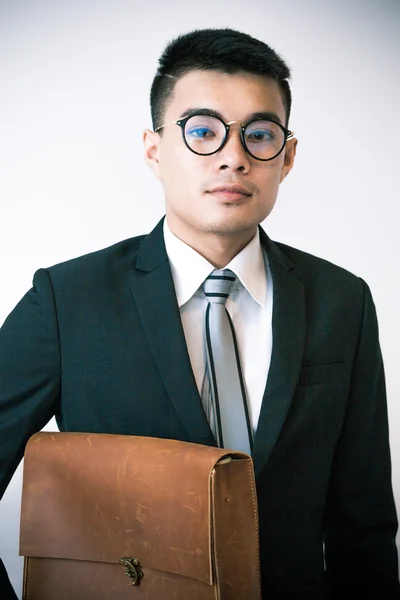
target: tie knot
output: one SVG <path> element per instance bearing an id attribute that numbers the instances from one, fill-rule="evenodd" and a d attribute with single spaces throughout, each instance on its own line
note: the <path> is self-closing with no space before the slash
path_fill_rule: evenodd
<path id="1" fill-rule="evenodd" d="M 203 283 L 203 290 L 209 302 L 214 303 L 225 304 L 228 298 L 234 283 L 236 279 L 236 275 L 229 269 L 225 269 L 221 270 L 214 270 Z"/>

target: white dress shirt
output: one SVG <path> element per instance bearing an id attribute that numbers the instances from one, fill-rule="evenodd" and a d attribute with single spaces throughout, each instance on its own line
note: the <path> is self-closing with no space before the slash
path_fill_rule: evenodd
<path id="1" fill-rule="evenodd" d="M 226 304 L 226 308 L 233 322 L 239 348 L 242 370 L 246 389 L 250 418 L 254 433 L 256 430 L 270 364 L 272 349 L 272 308 L 273 302 L 272 279 L 266 254 L 261 248 L 258 229 L 250 243 L 224 267 L 233 271 L 237 278 Z M 164 239 L 171 269 L 189 355 L 197 386 L 200 394 L 205 372 L 204 317 L 208 301 L 200 287 L 215 267 L 192 248 L 178 238 L 171 232 L 165 218 L 164 225 Z"/>

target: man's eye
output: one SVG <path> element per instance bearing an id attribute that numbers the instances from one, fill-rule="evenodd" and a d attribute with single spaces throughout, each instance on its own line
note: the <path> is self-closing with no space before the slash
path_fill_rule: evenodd
<path id="1" fill-rule="evenodd" d="M 212 138 L 216 135 L 215 134 L 211 129 L 204 127 L 198 127 L 194 128 L 189 129 L 186 134 L 193 138 L 202 139 L 207 139 Z"/>
<path id="2" fill-rule="evenodd" d="M 265 130 L 263 129 L 261 130 L 255 130 L 251 132 L 247 133 L 246 137 L 249 141 L 256 142 L 270 142 L 275 140 L 275 136 L 273 132 L 269 130 Z"/>

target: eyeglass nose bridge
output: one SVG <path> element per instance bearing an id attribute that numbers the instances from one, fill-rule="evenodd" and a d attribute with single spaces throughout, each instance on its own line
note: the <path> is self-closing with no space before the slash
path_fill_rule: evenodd
<path id="1" fill-rule="evenodd" d="M 247 126 L 239 121 L 235 120 L 229 122 L 225 122 L 221 120 L 225 127 L 226 132 L 223 140 L 220 146 L 215 152 L 221 151 L 227 143 L 228 141 L 231 130 L 231 124 L 238 124 L 239 126 L 240 140 L 241 144 L 247 159 L 249 154 L 251 156 L 249 151 L 245 142 L 245 127 Z"/>

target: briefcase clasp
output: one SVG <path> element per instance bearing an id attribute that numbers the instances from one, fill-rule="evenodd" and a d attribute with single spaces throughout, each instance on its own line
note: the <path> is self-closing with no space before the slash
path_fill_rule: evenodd
<path id="1" fill-rule="evenodd" d="M 136 558 L 124 557 L 119 560 L 119 563 L 127 568 L 125 569 L 125 573 L 131 580 L 131 584 L 134 586 L 139 586 L 141 580 L 143 576 L 143 573 L 141 569 L 140 561 Z"/>

